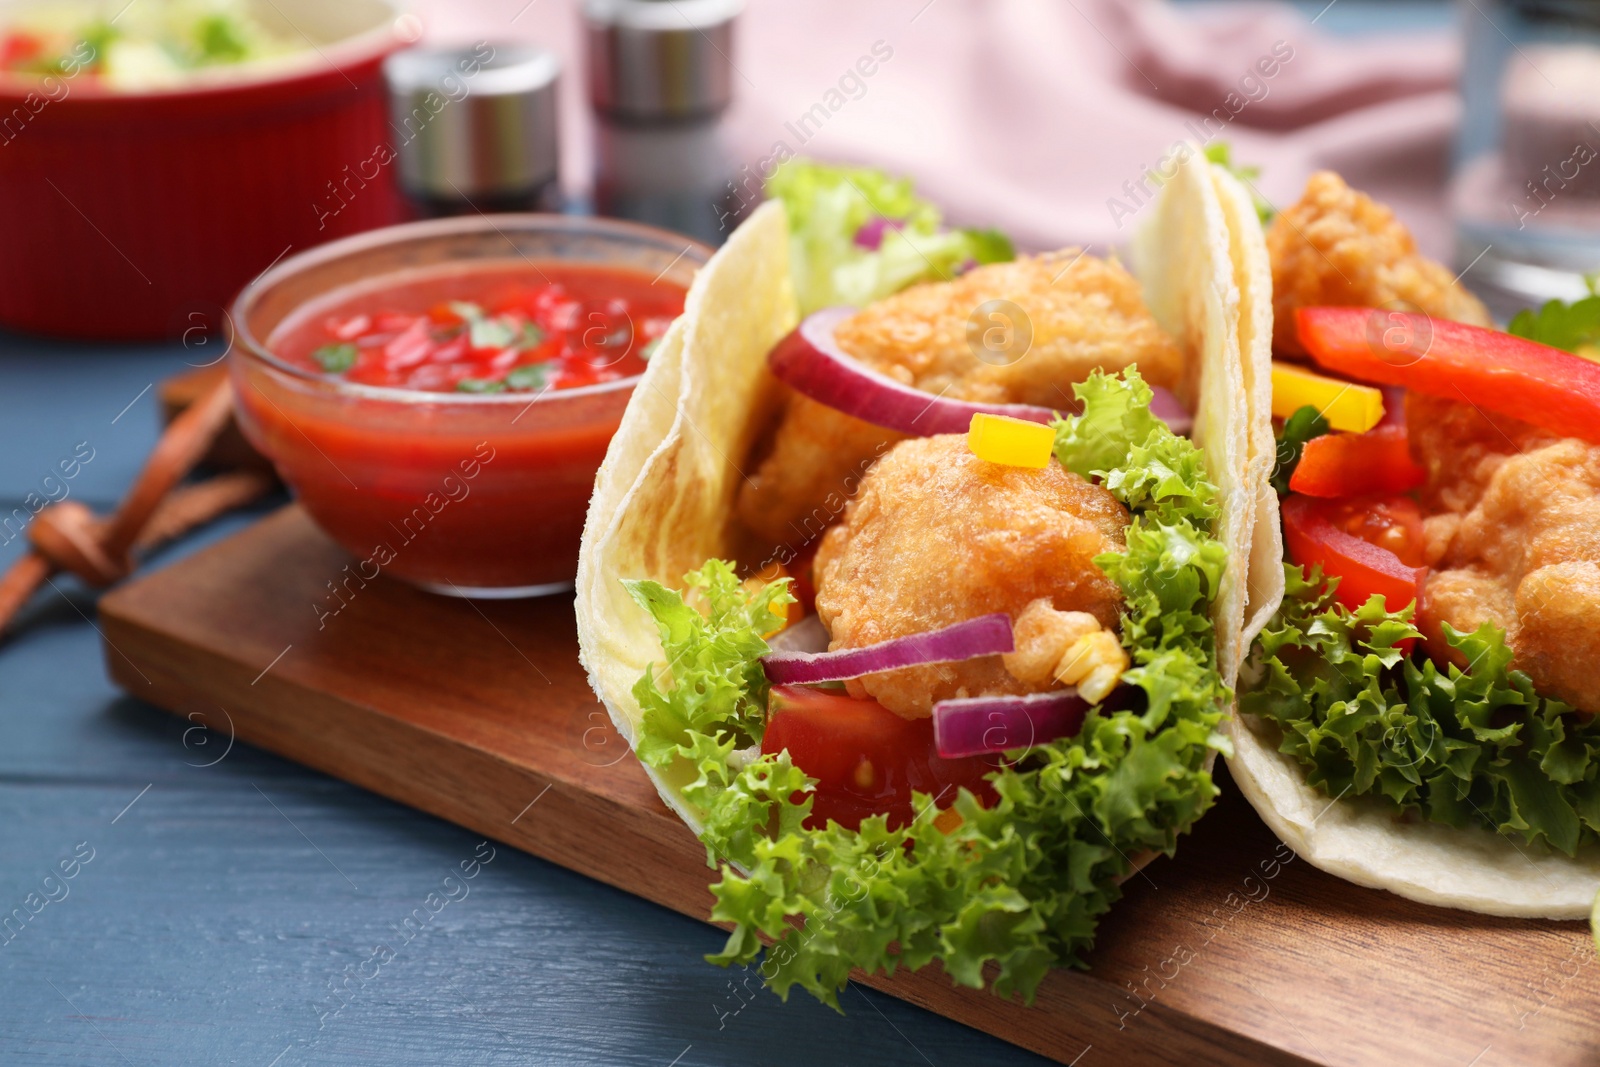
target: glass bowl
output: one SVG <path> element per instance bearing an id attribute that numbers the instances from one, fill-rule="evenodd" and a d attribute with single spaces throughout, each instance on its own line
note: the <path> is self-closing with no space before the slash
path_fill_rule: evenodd
<path id="1" fill-rule="evenodd" d="M 249 440 L 268 457 L 318 526 L 356 558 L 347 575 L 333 576 L 333 585 L 389 575 L 437 593 L 479 597 L 531 596 L 566 589 L 575 575 L 579 540 L 596 473 L 638 377 L 537 393 L 459 394 L 358 384 L 293 365 L 270 352 L 266 341 L 295 313 L 348 291 L 363 293 L 476 271 L 516 270 L 569 263 L 625 268 L 686 289 L 711 250 L 684 237 L 654 228 L 609 220 L 530 214 L 455 218 L 390 227 L 330 243 L 284 261 L 244 288 L 231 309 L 234 337 L 229 362 L 240 424 Z"/>

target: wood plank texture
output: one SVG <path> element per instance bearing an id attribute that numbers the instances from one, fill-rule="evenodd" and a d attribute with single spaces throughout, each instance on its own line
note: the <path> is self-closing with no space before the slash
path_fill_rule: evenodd
<path id="1" fill-rule="evenodd" d="M 697 842 L 664 806 L 611 727 L 577 664 L 571 607 L 563 598 L 499 603 L 440 599 L 381 578 L 363 585 L 344 569 L 349 559 L 291 506 L 224 542 L 115 591 L 100 602 L 108 668 L 121 685 L 179 715 L 225 708 L 240 738 L 697 918 L 708 915 L 711 877 Z M 1406 1062 L 1419 1064 L 1590 1063 L 1600 1056 L 1600 1029 L 1582 1009 L 1600 993 L 1600 971 L 1583 925 L 1487 918 L 1426 907 L 1325 877 L 1281 847 L 1224 780 L 1225 797 L 1173 860 L 1160 860 L 1128 883 L 1126 898 L 1105 923 L 1089 973 L 1053 973 L 1032 1008 L 952 986 L 936 972 L 865 980 L 869 985 L 1067 1064 L 1093 1048 L 1119 1061 L 1183 1064 Z"/>

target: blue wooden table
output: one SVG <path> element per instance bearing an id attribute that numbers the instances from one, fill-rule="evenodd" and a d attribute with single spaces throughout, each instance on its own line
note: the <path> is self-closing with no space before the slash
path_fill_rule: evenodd
<path id="1" fill-rule="evenodd" d="M 846 991 L 843 1017 L 799 994 L 786 1005 L 764 991 L 737 1010 L 728 972 L 702 961 L 723 939 L 711 928 L 299 766 L 190 724 L 116 690 L 105 677 L 93 595 L 71 579 L 57 579 L 29 606 L 0 650 L 0 970 L 0 1062 L 86 1065 L 507 1064 L 633 1065 L 1038 1064 L 1044 1060 L 866 989 Z M 178 346 L 110 349 L 0 336 L 0 514 L 8 515 L 34 492 L 110 509 L 133 478 L 158 433 L 155 383 L 197 357 Z M 391 961 L 373 962 L 372 953 L 462 862 L 485 859 L 474 878 Z M 154 568 L 241 528 L 267 508 L 217 523 L 147 562 Z M 89 458 L 65 481 L 57 464 L 76 452 Z M 0 547 L 0 567 L 17 558 L 23 538 Z"/>

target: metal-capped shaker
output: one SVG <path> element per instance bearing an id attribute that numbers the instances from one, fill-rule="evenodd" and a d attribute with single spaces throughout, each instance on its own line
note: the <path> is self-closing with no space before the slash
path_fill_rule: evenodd
<path id="1" fill-rule="evenodd" d="M 655 224 L 714 244 L 725 238 L 731 225 L 725 206 L 734 169 L 722 137 L 721 119 L 733 97 L 733 26 L 743 0 L 585 0 L 588 97 L 595 116 L 596 156 L 595 199 L 598 213 Z"/>
<path id="2" fill-rule="evenodd" d="M 391 129 L 398 150 L 400 186 L 426 216 L 441 216 L 486 211 L 560 211 L 558 131 L 556 90 L 561 64 L 553 54 L 525 44 L 486 42 L 461 48 L 412 48 L 387 58 L 384 68 L 389 90 Z"/>

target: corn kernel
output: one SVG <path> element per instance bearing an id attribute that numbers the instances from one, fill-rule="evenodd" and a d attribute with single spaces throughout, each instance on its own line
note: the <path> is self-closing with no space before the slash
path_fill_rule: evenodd
<path id="1" fill-rule="evenodd" d="M 1008 416 L 975 412 L 970 423 L 968 443 L 971 452 L 985 461 L 1020 467 L 1040 469 L 1046 467 L 1052 458 L 1055 436 L 1054 430 L 1049 426 Z"/>
<path id="2" fill-rule="evenodd" d="M 1055 670 L 1055 678 L 1064 684 L 1077 686 L 1079 695 L 1091 704 L 1100 702 L 1113 690 L 1131 663 L 1115 634 L 1108 630 L 1100 630 L 1078 639 L 1062 656 Z"/>
<path id="3" fill-rule="evenodd" d="M 1383 394 L 1379 389 L 1326 377 L 1305 369 L 1274 360 L 1272 372 L 1272 414 L 1285 420 L 1302 407 L 1311 406 L 1323 416 L 1334 430 L 1360 433 L 1372 429 L 1384 416 Z"/>

